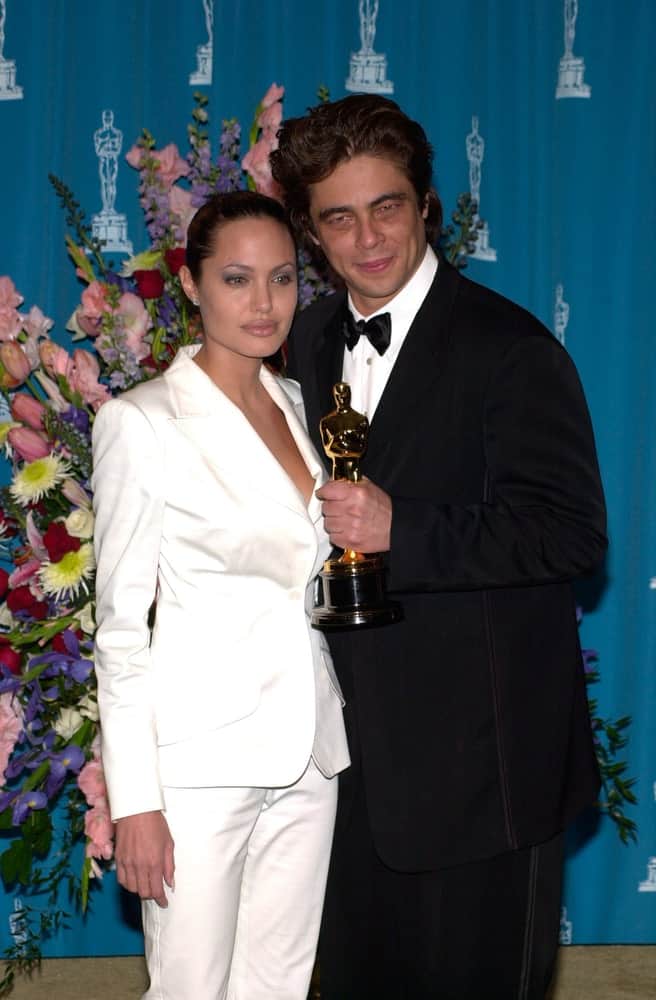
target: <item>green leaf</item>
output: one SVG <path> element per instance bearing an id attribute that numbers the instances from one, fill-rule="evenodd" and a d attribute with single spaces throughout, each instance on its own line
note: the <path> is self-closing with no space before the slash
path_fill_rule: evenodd
<path id="1" fill-rule="evenodd" d="M 17 882 L 25 886 L 29 884 L 32 864 L 32 853 L 26 840 L 13 840 L 10 846 L 0 857 L 0 873 L 5 884 L 9 886 Z"/>

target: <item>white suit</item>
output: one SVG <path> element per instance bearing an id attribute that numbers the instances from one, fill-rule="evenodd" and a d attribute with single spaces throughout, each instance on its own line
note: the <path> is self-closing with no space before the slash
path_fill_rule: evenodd
<path id="1" fill-rule="evenodd" d="M 97 414 L 93 431 L 97 609 L 96 661 L 103 742 L 103 759 L 113 819 L 152 810 L 170 810 L 171 789 L 231 787 L 269 789 L 293 785 L 305 772 L 310 758 L 327 779 L 349 765 L 339 691 L 324 636 L 309 627 L 315 577 L 330 549 L 315 494 L 307 505 L 293 483 L 245 417 L 193 361 L 194 347 L 183 349 L 165 374 L 105 404 Z M 261 368 L 261 382 L 282 412 L 318 489 L 326 474 L 303 428 L 299 388 Z M 149 617 L 154 600 L 157 608 L 151 632 Z"/>

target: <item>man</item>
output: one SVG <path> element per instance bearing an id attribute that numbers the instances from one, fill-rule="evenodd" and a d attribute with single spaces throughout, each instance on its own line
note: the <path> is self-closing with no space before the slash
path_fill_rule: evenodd
<path id="1" fill-rule="evenodd" d="M 319 449 L 319 419 L 332 408 L 332 384 L 342 379 L 352 385 L 352 407 L 368 416 L 371 427 L 362 483 L 330 482 L 319 493 L 330 538 L 339 547 L 387 554 L 389 595 L 403 603 L 403 623 L 329 637 L 344 694 L 353 765 L 343 780 L 321 943 L 322 1000 L 542 998 L 551 975 L 558 937 L 563 828 L 582 806 L 595 800 L 598 784 L 570 580 L 597 567 L 605 550 L 605 511 L 589 416 L 574 365 L 556 340 L 530 313 L 465 278 L 431 250 L 427 241 L 439 232 L 441 206 L 431 188 L 432 152 L 422 128 L 386 98 L 361 94 L 318 107 L 283 126 L 271 165 L 298 230 L 323 252 L 347 289 L 314 304 L 297 319 L 290 342 L 289 371 L 301 381 L 310 431 Z"/>

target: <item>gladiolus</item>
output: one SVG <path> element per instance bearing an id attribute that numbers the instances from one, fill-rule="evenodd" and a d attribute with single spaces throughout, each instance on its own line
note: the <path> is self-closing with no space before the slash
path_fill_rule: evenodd
<path id="1" fill-rule="evenodd" d="M 35 430 L 43 430 L 43 418 L 47 409 L 42 403 L 25 393 L 17 393 L 12 400 L 11 409 L 12 415 L 16 421 L 18 420 Z"/>
<path id="2" fill-rule="evenodd" d="M 44 457 L 50 454 L 50 446 L 43 436 L 34 430 L 28 427 L 23 427 L 19 428 L 13 428 L 8 435 L 8 439 L 11 446 L 20 457 L 27 462 L 31 462 Z"/>

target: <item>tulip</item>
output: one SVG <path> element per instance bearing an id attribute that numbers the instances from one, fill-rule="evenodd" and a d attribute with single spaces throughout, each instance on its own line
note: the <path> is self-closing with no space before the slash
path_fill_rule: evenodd
<path id="1" fill-rule="evenodd" d="M 26 427 L 12 429 L 8 435 L 8 440 L 15 451 L 23 460 L 30 462 L 43 458 L 50 454 L 51 449 L 49 444 L 42 435 L 30 428 Z"/>
<path id="2" fill-rule="evenodd" d="M 46 410 L 45 406 L 39 401 L 25 393 L 17 393 L 13 398 L 11 406 L 11 412 L 15 420 L 18 420 L 35 430 L 43 430 L 43 420 Z"/>
<path id="3" fill-rule="evenodd" d="M 73 365 L 72 360 L 66 351 L 51 340 L 45 339 L 39 346 L 39 353 L 42 364 L 51 377 L 55 377 L 61 375 L 68 379 Z"/>
<path id="4" fill-rule="evenodd" d="M 11 341 L 0 345 L 0 360 L 9 376 L 14 379 L 16 384 L 23 382 L 31 374 L 31 367 L 29 361 L 21 347 L 18 343 Z"/>

